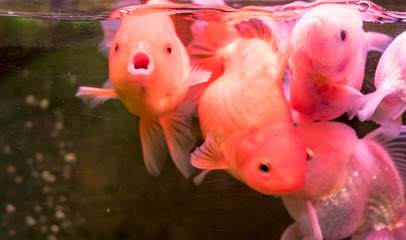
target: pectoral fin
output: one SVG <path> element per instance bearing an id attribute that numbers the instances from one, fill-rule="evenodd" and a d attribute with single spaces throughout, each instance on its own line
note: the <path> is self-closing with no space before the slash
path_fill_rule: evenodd
<path id="1" fill-rule="evenodd" d="M 287 227 L 284 231 L 280 239 L 281 240 L 302 240 L 302 236 L 301 236 L 298 223 L 295 222 Z"/>
<path id="2" fill-rule="evenodd" d="M 229 164 L 226 161 L 223 154 L 221 152 L 214 140 L 211 134 L 207 134 L 206 139 L 203 145 L 195 150 L 191 155 L 191 161 L 192 165 L 198 168 L 203 169 L 225 169 L 229 168 Z"/>
<path id="3" fill-rule="evenodd" d="M 103 103 L 109 99 L 113 99 L 118 98 L 117 94 L 113 88 L 100 88 L 88 87 L 80 86 L 76 94 L 76 96 L 80 98 L 84 102 L 89 105 L 90 109 L 98 105 Z"/>
<path id="4" fill-rule="evenodd" d="M 211 72 L 207 70 L 205 70 L 196 66 L 192 66 L 189 73 L 187 80 L 178 87 L 188 87 L 196 85 L 202 83 L 206 82 L 210 79 L 211 75 Z"/>
<path id="5" fill-rule="evenodd" d="M 190 162 L 190 153 L 192 149 L 195 145 L 195 140 L 191 133 L 192 117 L 193 106 L 184 106 L 180 105 L 175 111 L 164 115 L 159 118 L 160 122 L 163 128 L 170 154 L 175 164 L 185 177 L 188 178 L 191 176 L 194 171 L 194 169 Z"/>
<path id="6" fill-rule="evenodd" d="M 394 39 L 390 36 L 382 33 L 374 32 L 366 32 L 365 34 L 365 38 L 367 43 L 367 47 L 368 51 L 373 51 L 384 52 L 385 50 L 389 45 L 392 41 Z"/>
<path id="7" fill-rule="evenodd" d="M 308 200 L 307 199 L 302 210 L 302 212 L 299 216 L 297 221 L 299 224 L 300 230 L 303 235 L 307 237 L 306 239 L 319 240 L 323 240 L 322 233 L 319 225 L 316 211 L 312 203 Z"/>
<path id="8" fill-rule="evenodd" d="M 168 153 L 164 134 L 163 129 L 158 120 L 158 118 L 146 118 L 140 117 L 140 135 L 142 146 L 144 161 L 147 170 L 150 174 L 155 176 L 159 175 L 162 169 L 164 163 L 167 157 L 167 153 Z"/>
<path id="9" fill-rule="evenodd" d="M 375 111 L 377 110 L 379 105 L 385 97 L 394 92 L 395 91 L 390 89 L 387 89 L 383 90 L 378 90 L 374 92 L 368 94 L 364 96 L 360 103 L 360 107 L 357 111 L 357 116 L 360 121 L 363 121 L 371 119 L 372 115 L 375 114 L 379 119 L 380 117 L 378 116 L 382 115 L 381 111 L 382 109 L 377 112 Z"/>

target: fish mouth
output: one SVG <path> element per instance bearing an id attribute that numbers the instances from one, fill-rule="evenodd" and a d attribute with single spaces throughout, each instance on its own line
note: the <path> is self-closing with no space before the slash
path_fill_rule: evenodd
<path id="1" fill-rule="evenodd" d="M 134 55 L 127 69 L 130 74 L 135 75 L 146 75 L 150 74 L 153 70 L 154 67 L 152 63 L 152 60 L 149 55 L 143 52 L 139 52 Z"/>

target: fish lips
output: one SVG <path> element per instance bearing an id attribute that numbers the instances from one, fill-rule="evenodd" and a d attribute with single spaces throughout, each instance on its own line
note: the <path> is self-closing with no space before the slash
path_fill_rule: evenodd
<path id="1" fill-rule="evenodd" d="M 155 67 L 151 55 L 145 52 L 138 52 L 132 56 L 130 59 L 128 64 L 127 71 L 132 75 L 148 75 L 152 73 Z"/>

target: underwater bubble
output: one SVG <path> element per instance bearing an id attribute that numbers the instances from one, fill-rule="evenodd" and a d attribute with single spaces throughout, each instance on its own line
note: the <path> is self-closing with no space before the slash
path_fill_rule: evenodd
<path id="1" fill-rule="evenodd" d="M 44 157 L 43 153 L 39 152 L 38 151 L 35 155 L 35 159 L 39 162 L 43 162 L 41 161 L 45 158 Z"/>
<path id="2" fill-rule="evenodd" d="M 32 94 L 30 94 L 26 96 L 25 101 L 27 105 L 32 106 L 38 105 L 38 99 Z"/>
<path id="3" fill-rule="evenodd" d="M 54 235 L 48 235 L 47 238 L 47 240 L 57 240 L 57 237 Z"/>
<path id="4" fill-rule="evenodd" d="M 15 182 L 18 184 L 21 184 L 24 180 L 24 178 L 20 176 L 16 176 L 15 178 Z"/>
<path id="5" fill-rule="evenodd" d="M 51 231 L 55 233 L 59 232 L 59 228 L 60 229 L 58 225 L 54 224 L 52 225 L 51 226 Z"/>
<path id="6" fill-rule="evenodd" d="M 31 158 L 27 158 L 26 161 L 26 163 L 30 165 L 33 164 L 34 160 Z"/>
<path id="7" fill-rule="evenodd" d="M 36 204 L 35 206 L 34 204 L 34 211 L 38 213 L 38 212 L 42 212 L 42 207 L 40 205 Z"/>
<path id="8" fill-rule="evenodd" d="M 42 188 L 42 192 L 45 194 L 51 193 L 55 190 L 49 186 L 45 186 Z"/>
<path id="9" fill-rule="evenodd" d="M 8 231 L 8 235 L 11 236 L 17 235 L 16 234 L 16 230 L 14 229 L 9 229 Z"/>
<path id="10" fill-rule="evenodd" d="M 7 172 L 12 175 L 14 175 L 16 173 L 16 169 L 14 165 L 8 165 L 7 168 Z"/>
<path id="11" fill-rule="evenodd" d="M 33 126 L 33 122 L 31 121 L 27 121 L 24 123 L 24 127 L 28 129 L 31 129 Z"/>
<path id="12" fill-rule="evenodd" d="M 69 228 L 72 224 L 72 222 L 68 220 L 64 220 L 63 222 L 62 220 L 61 226 L 64 230 L 65 229 Z"/>
<path id="13" fill-rule="evenodd" d="M 55 123 L 54 128 L 55 130 L 59 130 L 57 131 L 63 130 L 64 126 L 64 122 L 61 120 L 59 120 Z"/>
<path id="14" fill-rule="evenodd" d="M 36 170 L 32 170 L 31 175 L 33 178 L 38 178 L 39 176 L 39 172 Z"/>
<path id="15" fill-rule="evenodd" d="M 75 153 L 67 153 L 64 157 L 65 162 L 69 162 L 70 163 L 75 162 L 77 161 L 77 157 Z"/>
<path id="16" fill-rule="evenodd" d="M 48 232 L 48 227 L 46 225 L 42 225 L 40 228 L 40 231 L 44 233 L 47 232 Z"/>
<path id="17" fill-rule="evenodd" d="M 77 81 L 77 76 L 72 74 L 72 75 L 69 76 L 69 81 L 70 85 L 75 85 Z"/>
<path id="18" fill-rule="evenodd" d="M 5 145 L 3 148 L 3 152 L 6 154 L 10 154 L 11 153 L 11 149 L 10 145 Z"/>
<path id="19" fill-rule="evenodd" d="M 31 73 L 30 70 L 26 69 L 25 68 L 22 72 L 22 76 L 24 77 L 28 77 Z"/>
<path id="20" fill-rule="evenodd" d="M 28 226 L 32 226 L 36 225 L 37 222 L 36 221 L 33 216 L 29 215 L 25 217 L 25 220 Z"/>
<path id="21" fill-rule="evenodd" d="M 65 213 L 61 210 L 57 210 L 54 215 L 57 219 L 64 219 L 65 217 Z"/>
<path id="22" fill-rule="evenodd" d="M 46 204 L 48 208 L 53 208 L 54 206 L 54 200 L 53 196 L 49 195 L 46 197 Z"/>
<path id="23" fill-rule="evenodd" d="M 16 208 L 13 204 L 7 204 L 6 207 L 6 211 L 7 213 L 11 213 L 15 212 Z"/>
<path id="24" fill-rule="evenodd" d="M 55 181 L 56 180 L 56 176 L 51 173 L 50 171 L 46 170 L 44 170 L 41 174 L 41 178 L 45 181 L 51 183 Z"/>
<path id="25" fill-rule="evenodd" d="M 62 174 L 63 179 L 67 180 L 70 179 L 71 175 L 72 174 L 68 171 L 64 171 Z"/>
<path id="26" fill-rule="evenodd" d="M 52 136 L 50 137 L 57 138 L 59 134 L 58 131 L 52 131 L 51 135 Z"/>
<path id="27" fill-rule="evenodd" d="M 48 109 L 48 108 L 50 104 L 50 100 L 45 98 L 41 99 L 39 106 L 41 110 L 45 110 Z"/>
<path id="28" fill-rule="evenodd" d="M 65 148 L 65 143 L 63 142 L 59 142 L 58 145 L 59 148 Z"/>
<path id="29" fill-rule="evenodd" d="M 39 217 L 39 221 L 43 223 L 47 221 L 47 217 L 44 215 L 42 215 Z"/>
<path id="30" fill-rule="evenodd" d="M 63 195 L 61 195 L 60 197 L 59 195 L 58 201 L 62 203 L 66 202 L 67 201 L 67 197 Z"/>

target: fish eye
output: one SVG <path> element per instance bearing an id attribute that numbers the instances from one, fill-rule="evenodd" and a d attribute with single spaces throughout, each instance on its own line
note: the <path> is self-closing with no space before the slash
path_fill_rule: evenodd
<path id="1" fill-rule="evenodd" d="M 271 167 L 269 163 L 260 163 L 258 167 L 259 167 L 259 170 L 263 173 L 269 173 L 271 171 Z"/>
<path id="2" fill-rule="evenodd" d="M 307 148 L 307 160 L 310 161 L 314 159 L 314 153 L 311 149 Z"/>
<path id="3" fill-rule="evenodd" d="M 340 37 L 341 41 L 345 41 L 346 40 L 348 35 L 346 31 L 345 30 L 341 30 L 340 33 Z"/>
<path id="4" fill-rule="evenodd" d="M 114 48 L 114 52 L 116 52 L 117 51 L 119 47 L 118 43 L 116 43 Z"/>
<path id="5" fill-rule="evenodd" d="M 169 54 L 171 54 L 172 50 L 172 45 L 168 44 L 166 48 L 166 52 Z"/>

